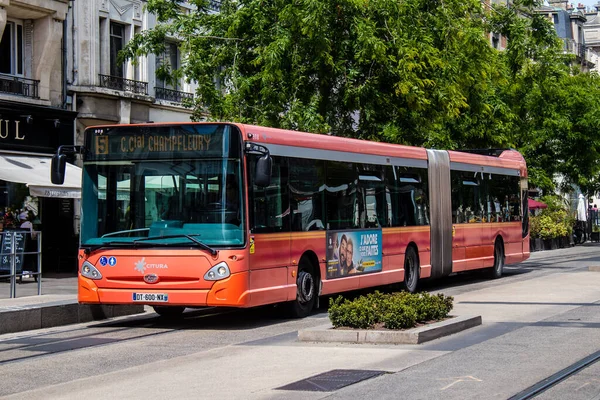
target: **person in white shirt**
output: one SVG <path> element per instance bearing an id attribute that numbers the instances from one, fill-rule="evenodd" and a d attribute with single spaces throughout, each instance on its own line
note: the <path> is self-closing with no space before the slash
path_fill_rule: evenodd
<path id="1" fill-rule="evenodd" d="M 27 218 L 20 226 L 20 228 L 25 229 L 29 229 L 31 235 L 31 239 L 36 239 L 37 237 L 37 233 L 33 231 L 33 221 L 35 218 L 35 216 L 32 211 L 28 211 L 27 214 Z"/>

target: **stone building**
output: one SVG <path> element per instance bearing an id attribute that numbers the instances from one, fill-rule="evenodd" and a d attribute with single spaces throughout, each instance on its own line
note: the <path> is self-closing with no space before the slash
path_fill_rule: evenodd
<path id="1" fill-rule="evenodd" d="M 68 18 L 68 33 L 71 43 L 68 47 L 68 84 L 67 89 L 69 94 L 73 99 L 73 108 L 78 112 L 76 141 L 80 145 L 83 141 L 82 134 L 86 127 L 99 124 L 190 121 L 191 110 L 181 105 L 185 100 L 193 98 L 194 86 L 182 80 L 174 84 L 157 79 L 155 72 L 157 64 L 164 61 L 177 68 L 180 62 L 180 55 L 175 42 L 168 43 L 166 53 L 158 57 L 151 55 L 139 59 L 137 64 L 130 62 L 118 63 L 118 53 L 135 34 L 156 25 L 155 17 L 144 10 L 144 2 L 140 0 L 86 0 L 84 1 L 71 1 L 72 9 Z"/>
<path id="2" fill-rule="evenodd" d="M 65 82 L 65 47 L 64 34 L 69 5 L 68 0 L 0 0 L 0 206 L 2 238 L 18 230 L 29 210 L 34 214 L 34 229 L 42 231 L 42 266 L 45 271 L 76 271 L 77 223 L 74 212 L 80 192 L 80 171 L 74 166 L 69 167 L 69 178 L 65 186 L 57 187 L 50 183 L 50 158 L 61 145 L 72 145 L 74 140 L 74 123 L 76 116 L 70 109 Z M 0 260 L 0 276 L 7 272 L 8 267 L 4 255 Z M 31 241 L 33 235 L 25 236 Z"/>
<path id="3" fill-rule="evenodd" d="M 596 7 L 586 10 L 585 17 L 586 15 L 586 21 L 584 25 L 584 34 L 587 47 L 595 54 L 596 60 L 596 64 L 594 70 L 600 73 L 600 67 L 599 63 L 598 54 L 600 54 L 600 2 L 594 6 Z"/>
<path id="4" fill-rule="evenodd" d="M 588 47 L 586 37 L 584 34 L 584 27 L 587 21 L 586 9 L 584 5 L 580 4 L 576 7 L 564 0 L 548 0 L 549 5 L 540 7 L 536 12 L 546 15 L 553 23 L 558 36 L 563 40 L 564 48 L 565 52 L 575 55 L 576 63 L 579 64 L 582 72 L 588 72 L 597 67 L 597 54 L 593 49 Z"/>

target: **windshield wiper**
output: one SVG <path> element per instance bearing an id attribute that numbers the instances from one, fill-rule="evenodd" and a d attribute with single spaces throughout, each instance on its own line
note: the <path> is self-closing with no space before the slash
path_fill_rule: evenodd
<path id="1" fill-rule="evenodd" d="M 109 237 L 110 236 L 114 236 L 127 233 L 138 232 L 142 232 L 149 231 L 149 228 L 141 228 L 137 229 L 125 230 L 114 232 L 112 232 L 102 235 L 101 238 Z"/>
<path id="2" fill-rule="evenodd" d="M 146 241 L 163 239 L 180 238 L 184 237 L 197 244 L 201 248 L 210 252 L 212 256 L 216 256 L 218 252 L 216 250 L 195 238 L 195 236 L 200 236 L 200 234 L 186 235 L 188 234 L 177 234 L 175 235 L 163 235 L 144 238 L 138 239 L 132 242 L 134 244 L 138 244 L 139 242 Z"/>

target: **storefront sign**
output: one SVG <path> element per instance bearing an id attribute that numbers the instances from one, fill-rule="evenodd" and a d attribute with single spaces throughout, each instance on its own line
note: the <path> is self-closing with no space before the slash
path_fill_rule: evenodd
<path id="1" fill-rule="evenodd" d="M 13 121 L 0 119 L 0 140 L 8 139 L 10 135 L 10 137 L 16 140 L 25 140 L 25 135 L 21 136 L 19 128 L 20 121 L 16 120 Z"/>
<path id="2" fill-rule="evenodd" d="M 356 230 L 348 231 L 344 230 L 336 231 L 328 231 L 326 236 L 327 244 L 327 279 L 334 278 L 357 274 L 373 272 L 377 272 L 382 270 L 382 233 L 380 229 L 374 229 L 370 230 Z"/>
<path id="3" fill-rule="evenodd" d="M 60 200 L 60 215 L 64 217 L 71 217 L 73 214 L 73 200 L 69 198 L 64 198 Z"/>
<path id="4" fill-rule="evenodd" d="M 33 105 L 4 101 L 0 100 L 0 150 L 10 150 L 46 153 L 54 153 L 59 146 L 73 144 L 73 125 L 77 113 L 56 108 Z"/>
<path id="5" fill-rule="evenodd" d="M 26 237 L 28 230 L 23 230 L 5 229 L 2 235 L 2 239 L 0 259 L 0 274 L 4 275 L 10 273 L 11 263 L 11 259 L 14 253 L 15 263 L 15 273 L 21 273 L 23 266 Z M 14 250 L 13 252 L 12 241 L 14 237 Z"/>

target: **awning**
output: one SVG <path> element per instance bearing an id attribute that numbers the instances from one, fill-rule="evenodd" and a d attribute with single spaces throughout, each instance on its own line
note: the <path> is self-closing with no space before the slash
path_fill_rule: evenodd
<path id="1" fill-rule="evenodd" d="M 51 183 L 50 177 L 51 157 L 33 156 L 0 155 L 0 180 L 25 184 L 29 187 L 31 196 L 41 197 L 66 198 L 81 198 L 81 169 L 76 166 L 67 163 L 65 175 L 65 181 L 63 185 L 55 185 Z"/>
<path id="2" fill-rule="evenodd" d="M 540 209 L 547 208 L 547 206 L 545 203 L 535 200 L 531 198 L 528 198 L 528 208 L 531 209 Z"/>

